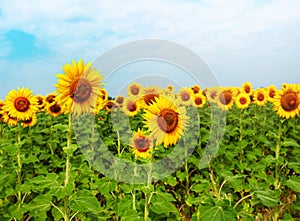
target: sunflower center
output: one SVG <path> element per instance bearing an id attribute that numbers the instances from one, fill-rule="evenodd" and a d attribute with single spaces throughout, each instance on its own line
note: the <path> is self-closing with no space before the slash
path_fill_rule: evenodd
<path id="1" fill-rule="evenodd" d="M 56 102 L 55 104 L 50 106 L 50 111 L 53 113 L 59 113 L 61 110 L 60 104 L 59 106 Z"/>
<path id="2" fill-rule="evenodd" d="M 239 100 L 240 104 L 242 104 L 243 105 L 247 103 L 247 99 L 245 97 L 241 97 Z"/>
<path id="3" fill-rule="evenodd" d="M 74 82 L 71 86 L 71 98 L 77 103 L 83 103 L 89 99 L 92 93 L 92 87 L 89 81 L 85 79 L 79 79 L 79 80 Z"/>
<path id="4" fill-rule="evenodd" d="M 131 112 L 132 112 L 136 111 L 137 107 L 136 103 L 134 102 L 129 102 L 127 106 L 127 109 Z"/>
<path id="5" fill-rule="evenodd" d="M 264 99 L 264 95 L 262 93 L 258 93 L 257 98 L 258 101 L 263 101 Z"/>
<path id="6" fill-rule="evenodd" d="M 275 94 L 276 94 L 275 90 L 270 90 L 269 92 L 269 96 L 270 98 L 274 98 Z"/>
<path id="7" fill-rule="evenodd" d="M 160 129 L 167 133 L 169 133 L 173 132 L 176 128 L 178 124 L 178 115 L 175 111 L 168 109 L 163 109 L 158 116 L 157 120 L 158 126 L 159 124 Z"/>
<path id="8" fill-rule="evenodd" d="M 190 96 L 188 92 L 184 92 L 180 94 L 182 101 L 188 101 L 190 98 Z"/>
<path id="9" fill-rule="evenodd" d="M 133 95 L 138 95 L 140 90 L 138 87 L 134 86 L 132 86 L 130 90 Z"/>
<path id="10" fill-rule="evenodd" d="M 14 105 L 17 111 L 22 112 L 26 112 L 29 108 L 30 107 L 30 103 L 28 99 L 24 97 L 18 97 L 16 100 L 15 98 Z"/>
<path id="11" fill-rule="evenodd" d="M 250 93 L 251 90 L 249 86 L 245 86 L 244 89 L 244 90 L 246 93 Z"/>
<path id="12" fill-rule="evenodd" d="M 124 101 L 124 97 L 118 97 L 116 100 L 116 101 L 118 104 L 122 104 Z"/>
<path id="13" fill-rule="evenodd" d="M 294 92 L 290 92 L 285 94 L 281 97 L 281 104 L 282 108 L 286 111 L 291 111 L 297 108 L 299 104 L 298 97 L 296 93 Z"/>
<path id="14" fill-rule="evenodd" d="M 145 137 L 140 137 L 135 139 L 134 140 L 134 147 L 140 152 L 146 152 L 149 148 L 150 146 L 149 139 Z"/>
<path id="15" fill-rule="evenodd" d="M 199 93 L 200 89 L 199 87 L 195 86 L 191 88 L 193 89 L 192 90 L 194 94 L 195 94 Z"/>
<path id="16" fill-rule="evenodd" d="M 54 103 L 54 101 L 56 97 L 56 95 L 50 95 L 46 97 L 46 100 L 50 105 L 53 101 Z"/>
<path id="17" fill-rule="evenodd" d="M 202 99 L 200 97 L 196 97 L 198 98 L 195 98 L 195 104 L 197 105 L 201 105 L 202 103 Z"/>
<path id="18" fill-rule="evenodd" d="M 212 99 L 214 99 L 216 97 L 217 93 L 217 91 L 214 91 L 210 93 L 211 100 Z"/>
<path id="19" fill-rule="evenodd" d="M 156 95 L 158 94 L 148 94 L 143 97 L 144 101 L 146 104 L 146 105 L 150 106 L 154 101 L 155 103 L 155 98 L 160 96 Z"/>
<path id="20" fill-rule="evenodd" d="M 232 93 L 228 91 L 224 91 L 224 93 L 223 91 L 220 97 L 220 102 L 225 105 L 228 105 L 232 100 Z"/>

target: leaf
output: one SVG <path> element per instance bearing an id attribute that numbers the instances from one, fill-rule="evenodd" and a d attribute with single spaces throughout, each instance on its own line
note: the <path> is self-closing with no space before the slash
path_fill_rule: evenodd
<path id="1" fill-rule="evenodd" d="M 160 214 L 164 214 L 173 212 L 176 213 L 178 212 L 174 205 L 170 202 L 166 201 L 167 202 L 158 201 L 160 202 L 152 202 L 151 205 L 150 209 L 155 213 Z"/>
<path id="2" fill-rule="evenodd" d="M 255 196 L 259 199 L 262 204 L 268 207 L 274 207 L 277 203 L 281 202 L 279 200 L 280 191 L 275 191 L 270 190 L 266 191 L 255 191 Z"/>
<path id="3" fill-rule="evenodd" d="M 35 210 L 39 212 L 48 211 L 51 207 L 52 197 L 51 195 L 47 193 L 48 194 L 43 194 L 38 196 L 32 200 L 29 204 L 26 205 L 26 209 L 30 210 L 28 211 L 33 211 Z"/>
<path id="4" fill-rule="evenodd" d="M 292 190 L 298 192 L 300 192 L 300 179 L 296 177 L 290 177 L 289 180 L 286 181 L 286 185 Z"/>
<path id="5" fill-rule="evenodd" d="M 101 211 L 101 208 L 99 203 L 95 196 L 90 192 L 87 190 L 80 190 L 74 194 L 71 198 L 70 203 L 70 208 L 75 211 L 86 212 L 92 212 L 96 213 Z"/>
<path id="6" fill-rule="evenodd" d="M 237 220 L 237 216 L 236 212 L 233 207 L 227 206 L 223 207 L 219 206 L 208 206 L 202 205 L 199 207 L 200 215 L 200 220 L 203 221 L 232 221 Z"/>
<path id="7" fill-rule="evenodd" d="M 294 139 L 290 138 L 289 139 L 285 138 L 283 142 L 282 141 L 281 146 L 286 147 L 300 147 L 299 145 Z"/>

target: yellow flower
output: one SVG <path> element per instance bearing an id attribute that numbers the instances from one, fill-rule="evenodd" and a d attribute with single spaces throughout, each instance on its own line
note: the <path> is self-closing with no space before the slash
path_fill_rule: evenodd
<path id="1" fill-rule="evenodd" d="M 4 118 L 3 120 L 3 116 L 5 112 L 3 109 L 4 103 L 1 99 L 0 101 L 0 123 L 3 122 Z"/>
<path id="2" fill-rule="evenodd" d="M 169 95 L 171 96 L 166 97 L 160 96 L 162 97 L 156 97 L 154 102 L 145 110 L 143 117 L 145 120 L 146 127 L 151 131 L 151 135 L 156 141 L 156 145 L 163 143 L 165 148 L 170 145 L 175 145 L 181 136 L 183 136 L 183 132 L 187 126 L 187 122 L 188 118 L 186 114 L 186 110 L 184 106 L 180 106 L 180 101 L 173 96 Z"/>
<path id="3" fill-rule="evenodd" d="M 62 114 L 63 113 L 63 109 L 61 105 L 60 106 L 58 102 L 55 102 L 47 106 L 47 112 L 52 116 L 56 117 Z"/>
<path id="4" fill-rule="evenodd" d="M 275 85 L 269 85 L 271 86 L 267 87 L 268 99 L 268 101 L 272 102 L 277 92 L 277 89 Z"/>
<path id="5" fill-rule="evenodd" d="M 93 112 L 96 104 L 97 94 L 100 84 L 103 79 L 101 74 L 95 68 L 91 68 L 91 62 L 87 62 L 86 66 L 81 58 L 77 64 L 73 59 L 71 64 L 67 64 L 62 67 L 64 74 L 55 74 L 58 79 L 58 83 L 55 85 L 59 94 L 57 101 L 63 106 L 65 113 L 73 112 L 74 115 L 78 115 Z"/>
<path id="6" fill-rule="evenodd" d="M 193 104 L 192 96 L 194 93 L 192 89 L 186 87 L 182 87 L 176 95 L 179 99 L 181 103 L 181 105 L 189 106 Z"/>
<path id="7" fill-rule="evenodd" d="M 34 126 L 37 122 L 37 117 L 35 113 L 34 115 L 30 116 L 32 117 L 22 122 L 21 125 L 23 127 L 30 127 Z"/>
<path id="8" fill-rule="evenodd" d="M 141 131 L 139 127 L 137 132 L 134 132 L 129 145 L 133 148 L 133 154 L 135 155 L 135 159 L 139 158 L 137 157 L 146 158 L 151 158 L 151 152 L 153 151 L 153 147 L 152 143 L 153 143 L 152 139 L 147 136 L 145 132 Z"/>
<path id="9" fill-rule="evenodd" d="M 217 103 L 218 99 L 217 98 L 217 94 L 220 93 L 221 88 L 218 86 L 213 86 L 215 87 L 205 88 L 207 89 L 203 90 L 203 94 L 204 93 L 206 97 L 208 102 L 213 103 Z"/>
<path id="10" fill-rule="evenodd" d="M 45 106 L 44 97 L 41 95 L 36 95 L 37 100 L 38 112 L 40 112 L 44 111 Z"/>
<path id="11" fill-rule="evenodd" d="M 196 94 L 200 93 L 200 87 L 201 89 L 200 85 L 197 84 L 189 88 L 193 91 L 194 94 Z"/>
<path id="12" fill-rule="evenodd" d="M 224 110 L 228 110 L 229 109 L 233 106 L 235 97 L 237 94 L 237 90 L 235 88 L 229 87 L 227 88 L 223 87 L 225 88 L 221 88 L 221 90 L 219 90 L 216 96 L 217 102 L 218 107 Z"/>
<path id="13" fill-rule="evenodd" d="M 138 114 L 141 108 L 141 106 L 139 102 L 137 101 L 135 97 L 131 96 L 132 97 L 127 97 L 124 101 L 122 108 L 122 111 L 128 116 L 134 116 Z"/>
<path id="14" fill-rule="evenodd" d="M 154 102 L 156 98 L 160 97 L 160 96 L 162 93 L 161 89 L 156 86 L 154 86 L 148 87 L 148 86 L 144 88 L 143 87 L 142 92 L 140 98 L 138 102 L 143 108 L 146 108 Z"/>
<path id="15" fill-rule="evenodd" d="M 55 103 L 56 95 L 53 93 L 49 93 L 51 94 L 47 94 L 44 98 L 44 101 L 45 105 L 49 105 L 53 103 L 54 101 Z"/>
<path id="16" fill-rule="evenodd" d="M 192 96 L 193 104 L 194 107 L 201 108 L 206 104 L 206 97 L 200 92 L 201 93 L 197 93 Z"/>
<path id="17" fill-rule="evenodd" d="M 263 106 L 267 103 L 268 99 L 268 95 L 266 90 L 265 88 L 262 88 L 254 90 L 253 95 L 253 99 L 254 103 L 258 105 L 259 106 Z"/>
<path id="18" fill-rule="evenodd" d="M 28 88 L 21 88 L 23 89 L 18 88 L 18 90 L 11 90 L 8 94 L 5 101 L 3 108 L 8 114 L 10 117 L 15 118 L 18 120 L 27 120 L 31 118 L 33 114 L 35 114 L 38 110 L 37 103 L 37 99 Z"/>
<path id="19" fill-rule="evenodd" d="M 246 82 L 242 84 L 242 91 L 240 92 L 243 92 L 249 95 L 250 96 L 251 95 L 253 90 L 252 89 L 252 84 L 250 82 Z"/>
<path id="20" fill-rule="evenodd" d="M 235 97 L 235 102 L 238 108 L 240 109 L 244 109 L 248 107 L 250 105 L 251 101 L 249 94 L 243 92 L 239 94 Z"/>
<path id="21" fill-rule="evenodd" d="M 273 100 L 274 108 L 274 109 L 280 117 L 289 118 L 294 118 L 300 111 L 300 87 L 296 85 L 289 85 L 287 84 L 283 89 L 278 91 Z"/>
<path id="22" fill-rule="evenodd" d="M 18 119 L 15 117 L 10 116 L 7 112 L 3 112 L 3 122 L 7 123 L 9 126 L 16 126 L 18 123 Z"/>
<path id="23" fill-rule="evenodd" d="M 142 87 L 139 83 L 133 82 L 132 84 L 128 85 L 127 90 L 128 96 L 136 96 L 136 97 L 140 96 L 140 95 L 142 91 Z"/>
<path id="24" fill-rule="evenodd" d="M 114 100 L 116 106 L 121 107 L 123 106 L 125 99 L 124 95 L 118 95 Z"/>

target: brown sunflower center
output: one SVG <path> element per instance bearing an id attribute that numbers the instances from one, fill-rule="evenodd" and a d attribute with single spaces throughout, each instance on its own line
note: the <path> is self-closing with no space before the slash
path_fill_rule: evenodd
<path id="1" fill-rule="evenodd" d="M 200 88 L 196 86 L 194 86 L 191 88 L 194 94 L 196 94 L 200 92 Z"/>
<path id="2" fill-rule="evenodd" d="M 163 109 L 158 116 L 157 121 L 158 125 L 162 131 L 167 132 L 165 133 L 170 133 L 174 131 L 177 127 L 178 123 L 178 115 L 174 110 L 168 109 Z"/>
<path id="3" fill-rule="evenodd" d="M 250 93 L 251 89 L 247 84 L 244 88 L 244 90 L 246 93 Z"/>
<path id="4" fill-rule="evenodd" d="M 190 94 L 187 92 L 183 92 L 180 94 L 182 101 L 188 101 L 190 98 Z"/>
<path id="5" fill-rule="evenodd" d="M 155 103 L 155 98 L 160 97 L 156 94 L 152 93 L 151 94 L 147 94 L 143 97 L 144 101 L 146 104 L 146 105 L 150 106 L 154 101 Z"/>
<path id="6" fill-rule="evenodd" d="M 133 112 L 137 110 L 137 106 L 135 102 L 129 102 L 127 105 L 127 109 L 131 112 Z"/>
<path id="7" fill-rule="evenodd" d="M 138 95 L 140 91 L 140 89 L 136 86 L 132 86 L 130 89 L 130 90 L 133 96 L 134 95 Z"/>
<path id="8" fill-rule="evenodd" d="M 92 87 L 89 81 L 85 79 L 79 79 L 79 80 L 74 82 L 71 86 L 70 88 L 71 92 L 71 98 L 77 103 L 83 103 L 89 99 L 92 93 Z"/>
<path id="9" fill-rule="evenodd" d="M 46 100 L 50 105 L 53 101 L 54 102 L 56 95 L 50 95 L 46 97 Z"/>
<path id="10" fill-rule="evenodd" d="M 275 94 L 276 94 L 275 90 L 271 89 L 269 92 L 269 96 L 270 98 L 274 98 Z"/>
<path id="11" fill-rule="evenodd" d="M 38 106 L 43 105 L 43 98 L 39 97 L 37 99 L 37 104 L 40 105 Z"/>
<path id="12" fill-rule="evenodd" d="M 245 97 L 241 97 L 239 100 L 240 104 L 245 105 L 247 103 L 247 99 Z"/>
<path id="13" fill-rule="evenodd" d="M 51 104 L 50 108 L 49 108 L 52 113 L 59 113 L 61 110 L 61 106 L 56 103 L 52 105 Z"/>
<path id="14" fill-rule="evenodd" d="M 214 99 L 216 97 L 217 93 L 217 91 L 212 91 L 210 94 L 211 99 Z"/>
<path id="15" fill-rule="evenodd" d="M 117 97 L 116 101 L 118 104 L 122 104 L 124 101 L 124 97 Z"/>
<path id="16" fill-rule="evenodd" d="M 30 107 L 30 103 L 28 99 L 24 97 L 18 97 L 16 100 L 15 98 L 14 105 L 17 111 L 22 112 L 26 112 L 29 108 Z"/>
<path id="17" fill-rule="evenodd" d="M 139 137 L 135 139 L 134 140 L 134 147 L 140 152 L 146 152 L 149 148 L 150 146 L 149 139 L 145 137 Z"/>
<path id="18" fill-rule="evenodd" d="M 201 105 L 202 103 L 202 98 L 198 97 L 196 97 L 194 101 L 196 105 Z"/>
<path id="19" fill-rule="evenodd" d="M 229 91 L 225 91 L 221 93 L 220 98 L 220 102 L 225 105 L 228 105 L 232 100 L 232 93 Z"/>
<path id="20" fill-rule="evenodd" d="M 282 108 L 286 111 L 291 111 L 297 108 L 298 107 L 300 102 L 299 102 L 297 94 L 294 92 L 287 92 L 289 93 L 285 93 L 281 98 L 281 104 Z"/>
<path id="21" fill-rule="evenodd" d="M 265 98 L 263 93 L 258 93 L 257 96 L 257 100 L 259 101 L 263 101 L 264 99 Z"/>

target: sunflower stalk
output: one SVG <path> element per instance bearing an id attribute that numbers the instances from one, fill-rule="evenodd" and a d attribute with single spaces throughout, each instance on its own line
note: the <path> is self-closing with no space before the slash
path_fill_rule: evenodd
<path id="1" fill-rule="evenodd" d="M 276 161 L 275 172 L 275 178 L 274 185 L 275 189 L 279 189 L 280 187 L 279 180 L 280 168 L 279 161 L 278 163 L 279 159 L 281 146 L 280 144 L 281 136 L 281 127 L 282 122 L 279 122 L 278 132 L 276 145 L 275 156 Z"/>
<path id="2" fill-rule="evenodd" d="M 16 173 L 17 171 L 17 184 L 20 186 L 22 184 L 22 171 L 21 154 L 21 134 L 22 128 L 19 122 L 18 126 L 17 139 L 17 159 L 18 167 Z M 22 192 L 20 187 L 19 188 L 17 197 L 18 205 L 18 209 L 20 209 L 22 201 Z"/>
<path id="3" fill-rule="evenodd" d="M 144 216 L 144 220 L 147 221 L 149 216 L 149 211 L 150 203 L 152 194 L 151 190 L 149 193 L 145 193 L 145 199 Z M 151 158 L 149 165 L 147 181 L 147 185 L 148 189 L 150 189 L 150 185 L 152 181 L 152 165 L 153 155 L 152 153 Z"/>

